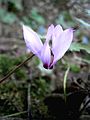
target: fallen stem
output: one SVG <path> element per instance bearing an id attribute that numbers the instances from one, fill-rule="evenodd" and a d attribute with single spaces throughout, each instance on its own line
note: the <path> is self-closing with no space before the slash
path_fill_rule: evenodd
<path id="1" fill-rule="evenodd" d="M 8 73 L 5 77 L 0 80 L 0 83 L 4 82 L 8 77 L 9 79 L 9 75 L 10 76 L 18 69 L 28 61 L 35 55 L 33 54 L 26 59 L 26 60 L 21 63 Z"/>
<path id="2" fill-rule="evenodd" d="M 32 120 L 31 107 L 31 97 L 30 93 L 31 89 L 30 91 L 31 87 L 31 85 L 32 84 L 28 83 L 28 120 Z"/>
<path id="3" fill-rule="evenodd" d="M 3 119 L 10 117 L 19 116 L 19 115 L 27 113 L 27 111 L 23 111 L 21 112 L 12 114 L 1 117 Z"/>

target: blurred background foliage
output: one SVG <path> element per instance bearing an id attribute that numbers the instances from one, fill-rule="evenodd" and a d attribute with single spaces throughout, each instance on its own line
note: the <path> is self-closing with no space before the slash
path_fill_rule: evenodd
<path id="1" fill-rule="evenodd" d="M 0 116 L 8 115 L 19 112 L 26 111 L 26 113 L 27 113 L 28 89 L 28 83 L 32 82 L 31 89 L 32 105 L 32 109 L 39 104 L 44 98 L 47 94 L 48 94 L 55 88 L 62 85 L 63 78 L 63 74 L 67 68 L 68 64 L 70 65 L 70 71 L 72 75 L 77 73 L 78 74 L 85 72 L 89 74 L 90 72 L 90 67 L 89 69 L 90 63 L 90 4 L 89 0 L 42 0 L 8 0 L 0 0 L 0 78 L 4 77 L 5 75 L 17 65 L 26 59 L 26 57 L 25 44 L 23 40 L 21 24 L 23 23 L 29 26 L 39 33 L 41 37 L 43 39 L 47 29 L 47 27 L 51 24 L 59 24 L 65 29 L 71 27 L 72 27 L 76 30 L 74 36 L 74 40 L 69 50 L 65 56 L 58 62 L 54 70 L 50 71 L 45 71 L 41 66 L 41 62 L 36 58 L 35 58 L 18 70 L 12 75 L 10 77 L 7 81 L 2 84 L 0 84 L 0 107 L 2 108 L 0 111 Z M 39 108 L 40 106 L 38 107 L 40 113 L 43 108 Z M 24 118 L 26 114 L 21 115 L 19 116 Z M 33 113 L 35 115 L 38 110 Z M 45 114 L 46 114 L 44 110 L 42 110 Z M 43 106 L 42 102 L 41 106 Z"/>

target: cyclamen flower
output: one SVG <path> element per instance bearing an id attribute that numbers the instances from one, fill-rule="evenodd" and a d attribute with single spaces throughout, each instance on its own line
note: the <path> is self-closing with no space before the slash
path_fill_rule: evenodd
<path id="1" fill-rule="evenodd" d="M 50 27 L 48 29 L 46 37 L 46 42 L 45 40 L 44 45 L 42 42 L 38 34 L 31 29 L 30 27 L 23 25 L 23 33 L 27 49 L 28 49 L 40 59 L 43 63 L 44 68 L 49 69 L 51 69 L 56 63 L 59 59 L 61 59 L 69 48 L 73 39 L 73 34 L 74 30 L 71 28 L 65 30 L 64 31 L 60 25 L 57 25 L 55 28 L 54 25 L 50 25 Z M 51 41 L 51 45 L 50 43 Z"/>

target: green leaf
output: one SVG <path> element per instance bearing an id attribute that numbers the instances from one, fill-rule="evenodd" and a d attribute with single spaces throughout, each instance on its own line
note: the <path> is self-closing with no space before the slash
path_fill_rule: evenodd
<path id="1" fill-rule="evenodd" d="M 79 52 L 80 50 L 84 50 L 88 53 L 90 54 L 90 44 L 87 45 L 80 43 L 73 42 L 70 47 L 69 50 L 71 51 L 75 51 Z"/>
<path id="2" fill-rule="evenodd" d="M 12 13 L 10 13 L 3 9 L 0 9 L 0 21 L 4 22 L 5 23 L 10 24 L 14 23 L 17 19 L 16 15 Z"/>
<path id="3" fill-rule="evenodd" d="M 10 24 L 14 23 L 16 21 L 16 17 L 13 13 L 9 13 L 3 18 L 3 22 Z"/>
<path id="4" fill-rule="evenodd" d="M 38 23 L 41 24 L 45 24 L 45 21 L 43 17 L 38 13 L 37 9 L 32 9 L 30 16 L 30 17 Z"/>
<path id="5" fill-rule="evenodd" d="M 13 5 L 17 8 L 15 9 L 22 10 L 23 10 L 22 1 L 23 0 L 7 0 L 10 1 L 12 4 L 13 2 Z"/>
<path id="6" fill-rule="evenodd" d="M 72 70 L 75 74 L 76 73 L 80 72 L 80 67 L 79 66 L 75 64 L 71 64 L 70 66 L 71 72 Z"/>

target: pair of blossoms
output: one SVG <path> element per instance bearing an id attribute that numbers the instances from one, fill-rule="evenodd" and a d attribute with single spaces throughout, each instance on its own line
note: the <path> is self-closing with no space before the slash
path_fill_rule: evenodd
<path id="1" fill-rule="evenodd" d="M 32 29 L 27 26 L 23 25 L 23 32 L 24 38 L 26 45 L 27 49 L 28 49 L 40 59 L 43 63 L 43 67 L 47 69 L 52 69 L 53 67 L 59 59 L 63 57 L 66 52 L 69 48 L 72 42 L 73 38 L 73 34 L 74 30 L 71 28 L 65 30 L 64 31 L 60 25 L 57 25 L 55 28 L 54 25 L 50 25 L 48 29 L 46 37 L 46 42 L 45 40 L 44 45 L 42 42 L 38 34 L 32 30 Z"/>

